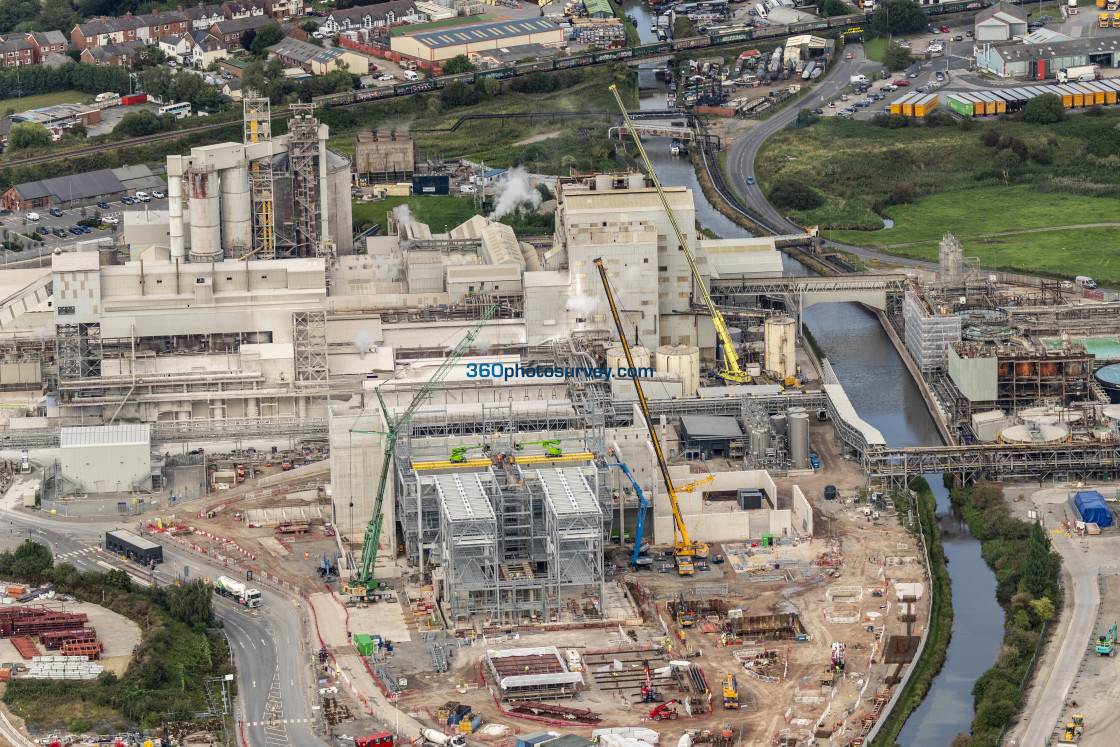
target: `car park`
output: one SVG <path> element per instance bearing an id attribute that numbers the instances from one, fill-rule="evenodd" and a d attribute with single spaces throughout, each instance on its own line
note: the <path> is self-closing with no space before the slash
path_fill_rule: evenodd
<path id="1" fill-rule="evenodd" d="M 108 225 L 116 225 L 120 223 L 119 219 L 115 217 L 111 216 L 106 216 L 101 218 L 102 223 Z"/>
<path id="2" fill-rule="evenodd" d="M 33 221 L 40 221 L 40 215 L 36 212 L 29 212 L 26 216 L 28 220 Z"/>
<path id="3" fill-rule="evenodd" d="M 36 228 L 34 232 L 36 232 L 42 235 L 48 235 L 49 231 L 48 227 L 44 225 L 41 225 Z"/>

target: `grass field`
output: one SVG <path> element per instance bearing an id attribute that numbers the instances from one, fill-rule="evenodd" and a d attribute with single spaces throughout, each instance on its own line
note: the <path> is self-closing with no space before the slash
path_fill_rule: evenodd
<path id="1" fill-rule="evenodd" d="M 5 115 L 10 111 L 16 113 L 66 103 L 77 103 L 91 99 L 92 95 L 72 90 L 35 95 L 18 98 L 11 98 L 0 100 L 0 115 Z"/>
<path id="2" fill-rule="evenodd" d="M 768 141 L 755 166 L 761 183 L 768 192 L 777 180 L 792 180 L 811 187 L 822 198 L 822 205 L 812 210 L 783 210 L 802 225 L 818 225 L 837 242 L 880 248 L 897 256 L 936 258 L 938 241 L 948 231 L 960 237 L 966 256 L 979 256 L 983 265 L 1065 276 L 1083 274 L 1120 279 L 1120 270 L 1109 276 L 1108 262 L 1118 231 L 1107 227 L 1070 229 L 1087 224 L 1120 222 L 1120 213 L 1115 207 L 1120 188 L 1114 173 L 1120 161 L 1120 112 L 1110 110 L 1098 117 L 1078 114 L 1056 125 L 1039 126 L 1011 120 L 931 127 L 919 126 L 891 130 L 862 122 L 827 119 L 807 128 L 779 133 Z M 984 145 L 980 137 L 989 131 L 1022 143 L 1026 161 L 1005 162 L 1010 149 Z M 883 216 L 895 220 L 894 228 L 883 228 Z M 1028 232 L 1050 226 L 1069 230 Z"/>
<path id="3" fill-rule="evenodd" d="M 415 196 L 411 197 L 389 197 L 385 199 L 368 203 L 353 203 L 353 222 L 356 230 L 375 222 L 380 224 L 384 236 L 387 229 L 387 221 L 386 214 L 402 204 L 408 204 L 416 221 L 429 224 L 433 233 L 443 233 L 446 227 L 454 227 L 475 215 L 474 202 L 469 196 L 460 197 L 452 196 Z"/>
<path id="4" fill-rule="evenodd" d="M 880 37 L 864 42 L 864 50 L 867 58 L 874 61 L 883 62 L 888 43 L 886 37 Z"/>

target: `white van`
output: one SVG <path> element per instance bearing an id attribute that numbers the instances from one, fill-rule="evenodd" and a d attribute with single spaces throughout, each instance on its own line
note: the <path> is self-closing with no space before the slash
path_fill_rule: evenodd
<path id="1" fill-rule="evenodd" d="M 1083 288 L 1088 289 L 1094 289 L 1098 286 L 1090 276 L 1077 276 L 1074 282 Z"/>
<path id="2" fill-rule="evenodd" d="M 148 202 L 152 199 L 148 193 L 142 191 L 138 191 L 135 195 L 136 198 L 143 202 Z"/>
<path id="3" fill-rule="evenodd" d="M 403 70 L 402 74 L 405 80 L 410 81 L 415 81 L 419 80 L 419 75 L 415 71 L 409 70 Z"/>

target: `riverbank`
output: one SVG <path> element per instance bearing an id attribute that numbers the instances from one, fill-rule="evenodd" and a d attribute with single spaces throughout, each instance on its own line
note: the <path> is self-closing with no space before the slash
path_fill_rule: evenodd
<path id="1" fill-rule="evenodd" d="M 923 545 L 930 582 L 931 606 L 929 623 L 919 656 L 878 733 L 871 743 L 873 747 L 888 747 L 894 745 L 907 720 L 923 701 L 930 689 L 933 680 L 944 664 L 951 635 L 953 616 L 952 592 L 945 555 L 940 538 L 940 527 L 936 517 L 936 499 L 927 481 L 920 477 L 911 482 L 916 520 L 915 530 Z"/>

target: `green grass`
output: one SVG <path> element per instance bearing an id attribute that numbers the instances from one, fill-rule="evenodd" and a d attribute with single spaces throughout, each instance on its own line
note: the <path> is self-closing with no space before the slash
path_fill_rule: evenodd
<path id="1" fill-rule="evenodd" d="M 90 95 L 79 91 L 71 90 L 65 91 L 48 93 L 18 98 L 11 98 L 0 100 L 0 116 L 12 109 L 15 113 L 66 103 L 78 103 L 94 98 Z"/>
<path id="2" fill-rule="evenodd" d="M 470 196 L 413 196 L 411 197 L 389 197 L 382 200 L 366 203 L 355 202 L 353 206 L 353 222 L 356 229 L 372 223 L 380 223 L 383 236 L 387 230 L 387 221 L 386 214 L 401 204 L 407 204 L 416 220 L 429 225 L 433 233 L 442 233 L 447 228 L 456 226 L 475 215 L 474 202 Z"/>
<path id="3" fill-rule="evenodd" d="M 864 42 L 864 50 L 868 59 L 879 62 L 883 62 L 888 44 L 886 37 L 880 37 Z"/>

